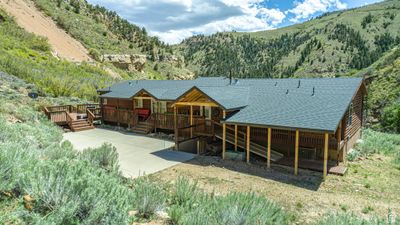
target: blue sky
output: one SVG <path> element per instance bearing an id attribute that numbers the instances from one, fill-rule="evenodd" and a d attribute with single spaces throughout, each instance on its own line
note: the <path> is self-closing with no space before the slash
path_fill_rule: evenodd
<path id="1" fill-rule="evenodd" d="M 98 4 L 116 12 L 121 16 L 131 22 L 147 29 L 150 35 L 158 36 L 161 40 L 171 44 L 179 42 L 188 37 L 198 34 L 203 34 L 208 35 L 216 32 L 229 31 L 233 30 L 250 32 L 264 30 L 269 30 L 305 21 L 311 18 L 322 14 L 326 12 L 352 8 L 374 3 L 381 0 L 276 0 L 87 0 L 93 4 Z"/>

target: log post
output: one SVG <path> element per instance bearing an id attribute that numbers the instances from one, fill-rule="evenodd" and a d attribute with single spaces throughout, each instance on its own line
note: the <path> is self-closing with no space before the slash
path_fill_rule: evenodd
<path id="1" fill-rule="evenodd" d="M 267 155 L 267 168 L 270 168 L 271 154 L 271 137 L 272 129 L 270 128 L 268 128 L 268 140 Z"/>
<path id="2" fill-rule="evenodd" d="M 324 135 L 324 160 L 323 167 L 324 165 L 323 170 L 323 177 L 324 181 L 327 175 L 328 169 L 327 167 L 329 166 L 327 165 L 328 163 L 328 155 L 329 139 L 329 135 L 330 134 L 326 133 Z"/>
<path id="3" fill-rule="evenodd" d="M 250 161 L 250 126 L 247 126 L 247 134 L 246 149 L 246 162 L 249 163 Z"/>
<path id="4" fill-rule="evenodd" d="M 294 170 L 294 174 L 297 175 L 298 173 L 298 166 L 299 150 L 299 130 L 296 130 L 295 143 L 295 155 Z"/>
<path id="5" fill-rule="evenodd" d="M 223 136 L 222 151 L 222 159 L 225 159 L 226 143 L 226 125 L 227 124 L 223 123 Z M 226 112 L 224 109 L 223 111 L 223 118 L 224 120 L 226 116 Z"/>
<path id="6" fill-rule="evenodd" d="M 235 123 L 234 127 L 235 125 L 235 136 L 234 145 L 235 151 L 237 151 L 238 145 L 238 127 Z"/>

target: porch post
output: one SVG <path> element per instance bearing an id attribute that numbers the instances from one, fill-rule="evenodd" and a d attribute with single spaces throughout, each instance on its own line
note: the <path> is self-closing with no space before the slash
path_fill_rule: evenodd
<path id="1" fill-rule="evenodd" d="M 324 165 L 323 170 L 323 179 L 325 179 L 327 175 L 327 171 L 328 155 L 329 138 L 329 134 L 327 133 L 325 133 L 324 136 L 324 160 L 323 167 Z"/>
<path id="2" fill-rule="evenodd" d="M 250 159 L 250 126 L 247 126 L 247 133 L 246 148 L 246 162 L 249 163 Z"/>
<path id="3" fill-rule="evenodd" d="M 342 122 L 340 122 L 339 125 L 337 132 L 337 162 L 339 165 L 339 160 L 341 147 L 340 144 L 341 142 Z M 346 158 L 344 151 L 340 154 L 342 154 L 342 161 L 345 162 L 345 158 Z"/>
<path id="4" fill-rule="evenodd" d="M 267 168 L 270 168 L 271 154 L 271 137 L 272 129 L 270 128 L 268 128 L 268 140 L 267 155 Z"/>
<path id="5" fill-rule="evenodd" d="M 174 106 L 174 131 L 175 135 L 174 133 L 175 139 L 175 150 L 179 150 L 178 135 L 178 127 L 177 112 L 177 106 Z"/>
<path id="6" fill-rule="evenodd" d="M 235 138 L 234 143 L 235 151 L 237 151 L 238 143 L 237 137 L 238 135 L 238 128 L 237 124 L 233 125 L 235 126 Z"/>
<path id="7" fill-rule="evenodd" d="M 192 128 L 193 124 L 193 105 L 190 105 L 190 127 L 191 125 L 190 132 L 190 137 L 193 138 L 193 126 Z"/>
<path id="8" fill-rule="evenodd" d="M 222 148 L 222 159 L 225 159 L 226 143 L 226 125 L 227 124 L 223 123 L 223 141 L 222 145 L 223 143 Z M 224 109 L 223 111 L 223 118 L 224 120 L 226 116 L 226 112 Z"/>
<path id="9" fill-rule="evenodd" d="M 298 173 L 298 165 L 299 149 L 299 130 L 296 130 L 295 145 L 295 155 L 294 170 L 294 174 L 297 175 Z"/>

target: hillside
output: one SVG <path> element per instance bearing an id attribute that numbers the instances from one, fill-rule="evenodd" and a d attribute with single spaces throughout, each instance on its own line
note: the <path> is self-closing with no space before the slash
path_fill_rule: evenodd
<path id="1" fill-rule="evenodd" d="M 204 76 L 227 75 L 231 72 L 240 77 L 293 77 L 336 76 L 352 74 L 356 71 L 367 67 L 377 60 L 387 51 L 400 43 L 400 1 L 392 0 L 359 8 L 325 14 L 308 22 L 274 30 L 251 33 L 241 33 L 237 32 L 221 33 L 209 36 L 197 36 L 189 38 L 176 47 L 185 57 L 187 66 L 198 74 Z"/>
<path id="2" fill-rule="evenodd" d="M 79 62 L 92 60 L 88 54 L 88 50 L 84 48 L 82 44 L 71 37 L 63 30 L 58 27 L 53 21 L 38 11 L 32 2 L 21 0 L 16 0 L 12 1 L 0 1 L 0 6 L 5 9 L 8 13 L 14 17 L 18 25 L 28 31 L 38 35 L 47 37 L 50 45 L 52 46 L 54 55 L 71 61 L 75 61 Z"/>
<path id="3" fill-rule="evenodd" d="M 146 74 L 133 73 L 133 76 L 138 76 L 142 78 L 159 79 L 187 79 L 192 77 L 193 73 L 183 67 L 184 62 L 183 57 L 175 53 L 171 47 L 158 40 L 158 38 L 149 36 L 146 30 L 135 25 L 122 18 L 116 13 L 99 6 L 94 6 L 83 0 L 68 0 L 64 1 L 58 0 L 35 0 L 34 3 L 37 8 L 54 20 L 56 24 L 74 38 L 83 44 L 88 50 L 92 58 L 98 61 L 103 61 L 103 55 L 126 55 L 135 54 L 142 55 L 147 59 L 143 71 L 138 71 Z M 127 71 L 131 73 L 137 71 Z"/>

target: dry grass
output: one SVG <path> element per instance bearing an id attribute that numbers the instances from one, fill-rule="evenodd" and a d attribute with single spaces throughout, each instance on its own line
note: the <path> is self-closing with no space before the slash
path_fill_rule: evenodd
<path id="1" fill-rule="evenodd" d="M 209 192 L 214 192 L 218 194 L 225 194 L 231 191 L 237 191 L 241 192 L 252 191 L 264 195 L 280 204 L 289 212 L 295 215 L 296 221 L 303 224 L 317 221 L 321 216 L 333 212 L 351 212 L 366 218 L 375 215 L 386 218 L 389 208 L 395 214 L 400 215 L 400 170 L 393 165 L 391 157 L 375 156 L 350 163 L 348 172 L 344 177 L 330 175 L 324 183 L 321 179 L 322 173 L 300 170 L 300 176 L 294 176 L 291 168 L 275 165 L 269 170 L 263 166 L 257 165 L 248 165 L 241 162 L 223 161 L 216 157 L 204 157 L 200 156 L 189 162 L 172 167 L 153 175 L 152 178 L 168 182 L 175 180 L 179 176 L 185 176 L 190 179 L 198 181 L 200 187 Z"/>

